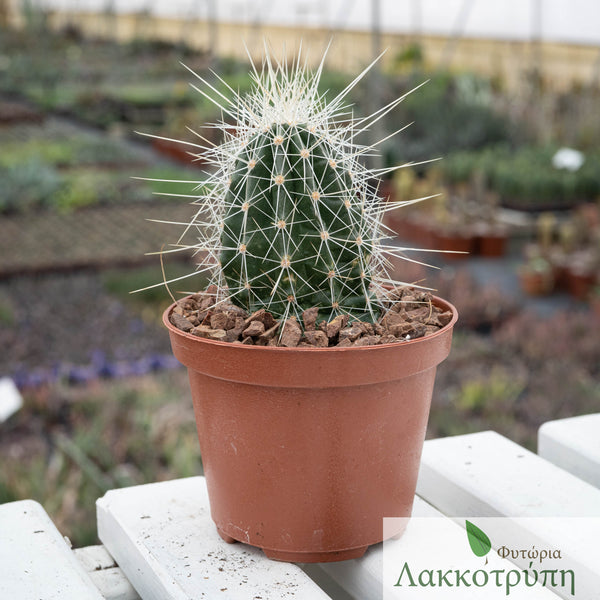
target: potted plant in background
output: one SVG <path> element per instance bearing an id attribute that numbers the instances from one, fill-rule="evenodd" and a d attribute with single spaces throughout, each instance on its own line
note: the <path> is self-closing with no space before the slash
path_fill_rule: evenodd
<path id="1" fill-rule="evenodd" d="M 550 294 L 554 288 L 554 282 L 553 269 L 551 263 L 543 256 L 539 255 L 537 256 L 531 256 L 524 264 L 520 265 L 518 272 L 522 289 L 527 294 L 531 296 L 544 296 Z"/>
<path id="2" fill-rule="evenodd" d="M 475 244 L 477 254 L 488 258 L 501 257 L 505 254 L 505 249 L 508 235 L 506 226 L 501 223 L 498 216 L 499 195 L 490 190 L 486 175 L 483 170 L 476 170 L 471 176 L 472 199 L 477 211 L 475 222 L 473 228 L 476 237 Z"/>
<path id="3" fill-rule="evenodd" d="M 406 256 L 402 249 L 384 244 L 382 213 L 402 205 L 404 201 L 381 203 L 371 182 L 382 173 L 365 169 L 360 159 L 374 148 L 357 144 L 355 137 L 398 105 L 400 98 L 367 118 L 351 118 L 343 99 L 369 69 L 360 74 L 341 94 L 328 103 L 317 89 L 324 59 L 313 74 L 298 60 L 290 67 L 274 63 L 267 53 L 261 73 L 254 67 L 254 92 L 228 100 L 207 83 L 203 94 L 222 107 L 223 114 L 235 122 L 219 124 L 225 135 L 223 144 L 206 148 L 205 155 L 216 167 L 196 201 L 198 212 L 184 230 L 197 236 L 190 244 L 183 235 L 171 251 L 190 249 L 203 256 L 197 270 L 210 272 L 210 287 L 174 303 L 163 315 L 175 355 L 188 369 L 212 516 L 220 535 L 228 542 L 240 541 L 259 547 L 272 559 L 306 562 L 342 560 L 361 556 L 368 546 L 383 540 L 383 516 L 410 516 L 437 364 L 447 357 L 457 313 L 451 304 L 422 290 L 395 286 L 386 273 L 386 254 Z"/>

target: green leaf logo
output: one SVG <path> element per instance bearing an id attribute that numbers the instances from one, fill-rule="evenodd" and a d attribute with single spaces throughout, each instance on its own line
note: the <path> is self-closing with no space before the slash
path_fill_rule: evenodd
<path id="1" fill-rule="evenodd" d="M 474 554 L 479 557 L 485 556 L 491 550 L 491 543 L 487 535 L 480 529 L 468 520 L 466 520 L 466 528 L 469 544 Z"/>

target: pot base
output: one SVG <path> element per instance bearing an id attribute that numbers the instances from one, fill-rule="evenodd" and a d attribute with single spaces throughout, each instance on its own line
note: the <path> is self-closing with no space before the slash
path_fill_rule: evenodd
<path id="1" fill-rule="evenodd" d="M 278 561 L 301 563 L 321 563 L 342 561 L 356 559 L 362 557 L 369 546 L 365 546 L 357 548 L 340 551 L 318 552 L 295 552 L 281 551 L 266 549 L 262 549 L 267 558 Z"/>
<path id="2" fill-rule="evenodd" d="M 231 544 L 236 543 L 239 541 L 234 538 L 230 536 L 223 531 L 219 528 L 217 526 L 217 531 L 219 535 L 226 543 Z"/>
<path id="3" fill-rule="evenodd" d="M 338 551 L 310 552 L 299 552 L 261 548 L 267 558 L 278 561 L 300 563 L 310 563 L 333 562 L 355 559 L 362 557 L 369 546 L 363 546 L 361 547 Z M 219 528 L 217 528 L 218 535 L 227 543 L 232 544 L 239 541 L 227 534 Z"/>

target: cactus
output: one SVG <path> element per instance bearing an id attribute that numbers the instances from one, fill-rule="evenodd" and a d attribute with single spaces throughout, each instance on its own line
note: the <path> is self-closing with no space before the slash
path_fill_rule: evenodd
<path id="1" fill-rule="evenodd" d="M 353 183 L 356 166 L 325 132 L 305 123 L 274 123 L 267 130 L 252 134 L 236 158 L 231 183 L 225 197 L 226 210 L 220 241 L 222 249 L 220 256 L 223 276 L 230 291 L 235 291 L 236 302 L 252 311 L 265 306 L 276 316 L 288 315 L 292 309 L 301 310 L 315 306 L 327 308 L 334 312 L 347 312 L 358 318 L 372 315 L 371 264 L 374 247 L 373 226 L 364 209 L 366 192 L 363 183 Z"/>
<path id="2" fill-rule="evenodd" d="M 277 319 L 299 318 L 304 310 L 316 306 L 328 321 L 344 313 L 355 319 L 374 322 L 390 299 L 385 284 L 392 283 L 386 273 L 387 255 L 404 256 L 403 249 L 385 245 L 386 232 L 382 224 L 383 213 L 407 202 L 382 202 L 371 182 L 391 169 L 371 171 L 358 160 L 375 146 L 360 146 L 354 138 L 395 107 L 403 98 L 397 99 L 367 118 L 353 118 L 343 99 L 373 65 L 366 68 L 342 93 L 328 104 L 317 89 L 325 58 L 313 74 L 301 64 L 300 55 L 291 68 L 273 62 L 267 52 L 261 73 L 253 66 L 254 91 L 243 97 L 230 90 L 232 98 L 228 99 L 206 81 L 194 73 L 209 90 L 195 89 L 221 107 L 225 116 L 235 120 L 235 126 L 223 122 L 215 125 L 225 132 L 223 144 L 210 147 L 201 146 L 203 159 L 209 158 L 217 168 L 202 187 L 205 192 L 194 202 L 200 207 L 173 251 L 191 249 L 204 256 L 197 271 L 208 271 L 221 299 L 227 299 L 251 312 L 264 307 Z M 192 244 L 183 243 L 190 231 L 197 233 L 198 239 Z"/>

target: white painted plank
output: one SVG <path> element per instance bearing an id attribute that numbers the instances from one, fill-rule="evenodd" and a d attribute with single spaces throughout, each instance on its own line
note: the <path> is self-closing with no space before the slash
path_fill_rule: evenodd
<path id="1" fill-rule="evenodd" d="M 600 517 L 600 490 L 561 469 L 495 432 L 489 431 L 478 433 L 425 441 L 417 489 L 420 496 L 447 515 L 546 517 Z"/>
<path id="2" fill-rule="evenodd" d="M 597 543 L 600 538 L 600 491 L 594 487 L 494 432 L 483 432 L 425 442 L 417 489 L 417 493 L 448 516 L 531 517 L 526 525 L 503 518 L 504 535 L 509 527 L 516 548 L 530 548 L 532 538 L 538 548 L 559 548 L 568 559 L 564 564 L 577 569 L 580 581 L 580 595 L 588 600 L 600 599 L 600 560 Z M 523 563 L 516 561 L 522 566 L 527 567 L 528 560 Z"/>
<path id="3" fill-rule="evenodd" d="M 396 540 L 390 540 L 383 544 L 378 544 L 369 548 L 362 558 L 336 563 L 326 563 L 314 566 L 334 579 L 349 594 L 358 600 L 381 600 L 385 588 L 385 597 L 401 599 L 406 596 L 407 590 L 391 586 L 389 581 L 384 582 L 384 551 L 388 557 L 399 556 L 407 557 L 416 562 L 423 562 L 424 555 L 433 564 L 435 560 L 436 547 L 422 544 L 422 540 L 405 535 Z M 459 547 L 464 544 L 466 533 L 459 524 L 449 523 L 444 529 L 444 542 L 438 548 Z M 446 519 L 442 513 L 417 496 L 414 503 L 412 516 L 418 519 L 425 518 Z M 520 589 L 518 597 L 523 600 L 557 600 L 557 596 L 548 589 L 538 586 L 534 588 Z M 462 588 L 459 593 L 462 600 L 478 600 L 482 598 L 482 590 L 478 588 Z M 435 591 L 436 599 L 457 598 L 457 589 L 442 588 Z M 504 568 L 505 564 L 496 554 L 490 554 L 487 569 Z M 497 588 L 485 589 L 486 598 L 505 598 L 505 590 Z"/>
<path id="4" fill-rule="evenodd" d="M 12 379 L 5 377 L 0 379 L 0 423 L 5 421 L 22 407 L 22 398 L 18 389 Z"/>
<path id="5" fill-rule="evenodd" d="M 103 545 L 97 545 L 76 549 L 73 551 L 76 556 L 91 579 L 106 600 L 139 600 L 139 596 L 120 568 L 116 564 L 113 558 Z"/>
<path id="6" fill-rule="evenodd" d="M 140 597 L 120 568 L 116 567 L 110 569 L 106 569 L 89 573 L 90 578 L 102 595 L 105 600 L 140 600 Z"/>
<path id="7" fill-rule="evenodd" d="M 538 435 L 538 454 L 547 460 L 600 489 L 600 413 L 580 416 L 548 422 L 541 426 Z"/>
<path id="8" fill-rule="evenodd" d="M 77 559 L 40 504 L 32 500 L 25 500 L 0 505 L 0 565 L 2 565 L 2 575 L 0 579 L 0 598 L 10 600 L 103 600 L 101 594 L 90 579 Z"/>
<path id="9" fill-rule="evenodd" d="M 241 544 L 226 544 L 218 535 L 210 516 L 206 485 L 203 477 L 189 478 L 110 491 L 97 502 L 98 531 L 100 539 L 144 600 L 194 600 L 219 598 L 225 600 L 305 598 L 312 600 L 324 600 L 329 598 L 297 565 L 272 561 L 266 558 L 260 550 Z"/>
<path id="10" fill-rule="evenodd" d="M 73 551 L 87 573 L 116 567 L 116 562 L 105 547 L 101 545 L 95 545 L 91 546 L 75 549 Z"/>

